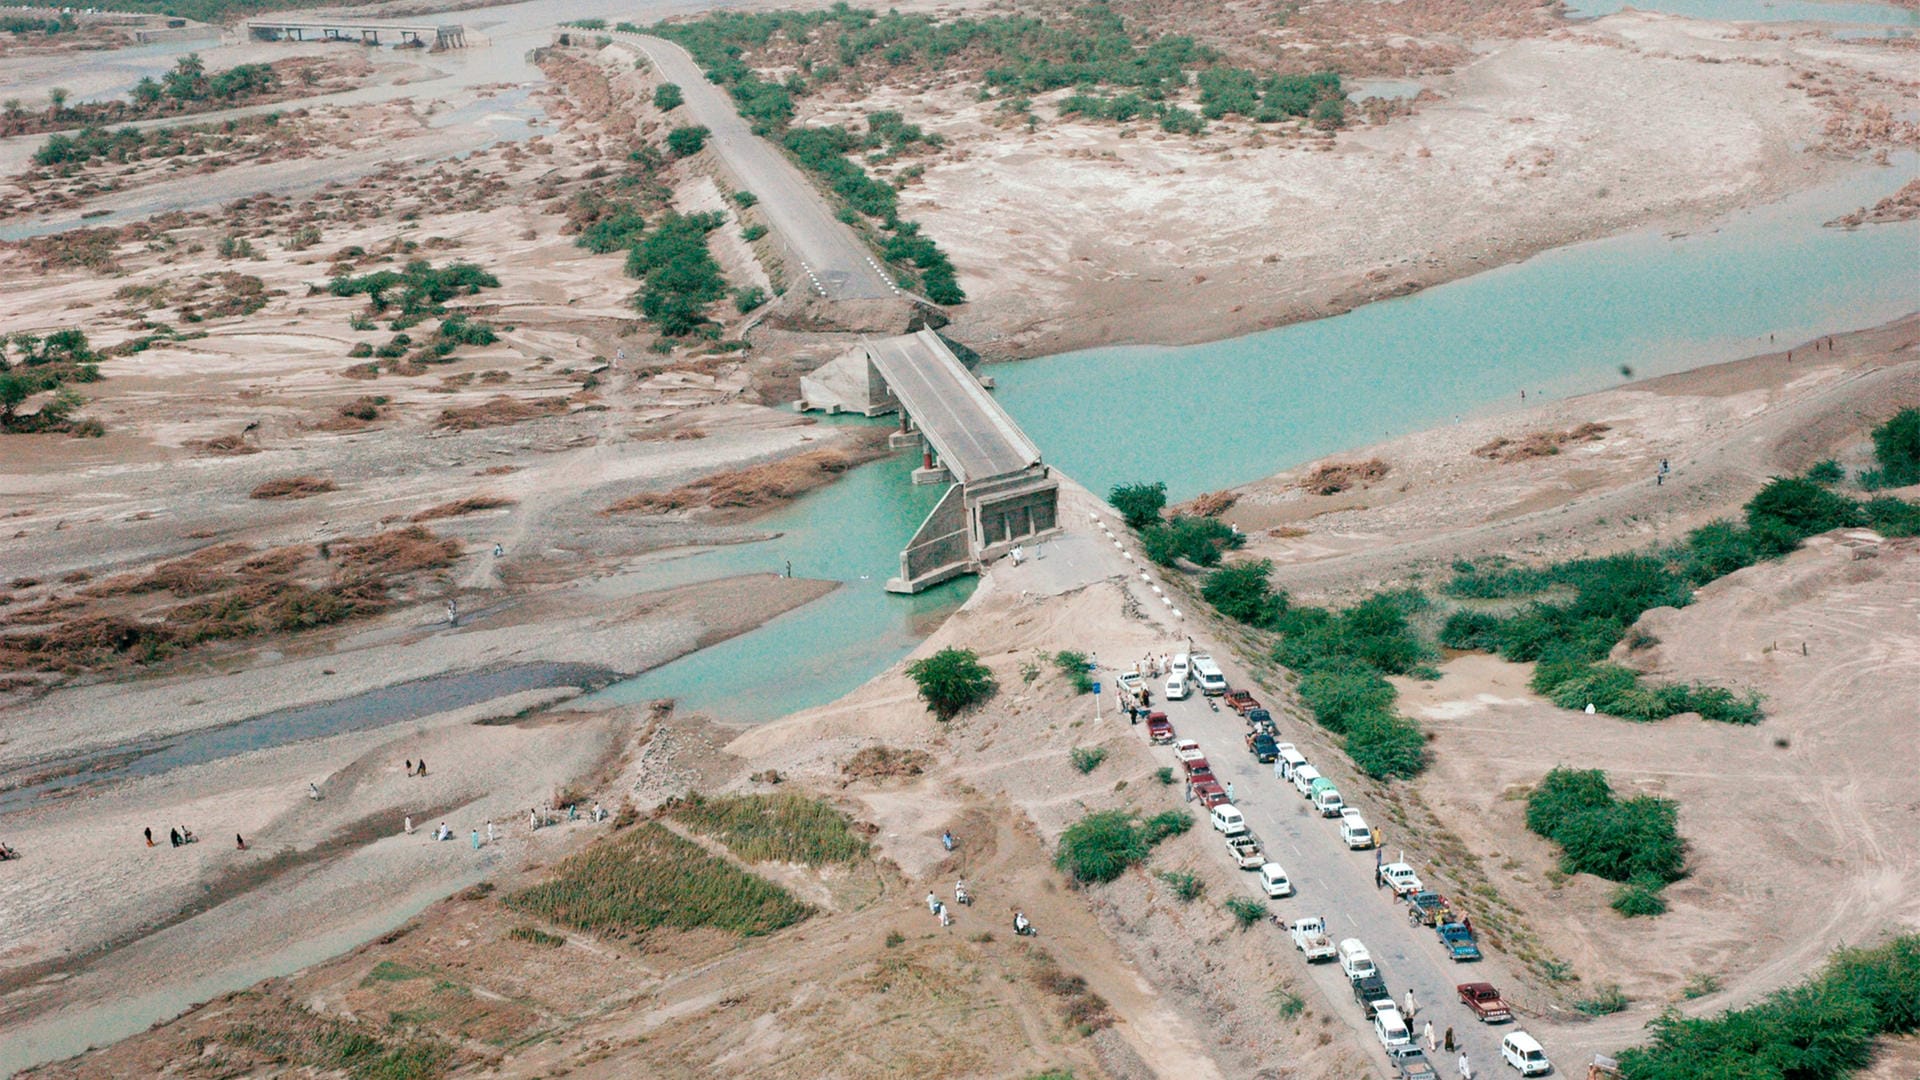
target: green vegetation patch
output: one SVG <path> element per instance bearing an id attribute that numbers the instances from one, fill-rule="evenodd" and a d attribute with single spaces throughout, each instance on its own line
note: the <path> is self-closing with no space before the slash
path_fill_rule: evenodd
<path id="1" fill-rule="evenodd" d="M 482 288 L 498 288 L 499 280 L 476 264 L 455 262 L 438 269 L 422 259 L 407 263 L 401 271 L 383 270 L 360 276 L 338 276 L 329 281 L 328 292 L 337 297 L 366 296 L 373 312 L 382 313 L 395 308 L 400 315 L 421 317 L 444 314 L 444 302 L 461 295 L 477 295 Z"/>
<path id="2" fill-rule="evenodd" d="M 94 382 L 101 377 L 97 366 L 100 356 L 91 347 L 85 334 L 76 328 L 52 332 L 44 337 L 24 332 L 0 338 L 0 432 L 28 432 L 64 430 L 70 426 L 73 414 L 85 400 L 65 384 Z M 58 392 L 29 415 L 22 415 L 20 410 L 30 398 L 48 391 Z"/>
<path id="3" fill-rule="evenodd" d="M 1183 810 L 1169 810 L 1144 820 L 1125 809 L 1090 813 L 1066 829 L 1062 836 L 1056 856 L 1056 865 L 1076 881 L 1082 883 L 1109 882 L 1116 879 L 1129 867 L 1144 860 L 1154 847 L 1168 837 L 1186 832 L 1192 827 L 1192 817 Z"/>
<path id="4" fill-rule="evenodd" d="M 822 800 L 794 793 L 738 795 L 710 799 L 695 795 L 670 803 L 666 813 L 694 831 L 716 838 L 741 859 L 751 862 L 780 861 L 819 866 L 854 863 L 870 856 L 870 845 L 854 831 L 852 819 L 844 812 Z"/>
<path id="5" fill-rule="evenodd" d="M 932 712 L 943 721 L 950 720 L 966 709 L 989 699 L 998 688 L 990 670 L 980 662 L 976 653 L 969 649 L 946 648 L 909 665 L 906 672 L 919 688 L 920 695 Z"/>
<path id="6" fill-rule="evenodd" d="M 1920 484 L 1920 408 L 1910 407 L 1902 410 L 1884 424 L 1873 430 L 1872 435 L 1878 468 L 1861 475 L 1862 486 L 1871 490 Z"/>
<path id="7" fill-rule="evenodd" d="M 709 928 L 745 936 L 765 935 L 804 920 L 814 910 L 777 886 L 712 855 L 656 822 L 645 822 L 561 861 L 551 878 L 506 898 L 509 906 L 548 921 L 614 937 L 641 935 L 660 927 L 683 930 Z"/>
<path id="8" fill-rule="evenodd" d="M 286 1004 L 277 1015 L 262 1016 L 224 1030 L 218 1038 L 223 1045 L 283 1070 L 287 1066 L 340 1073 L 355 1080 L 431 1080 L 448 1074 L 460 1061 L 456 1048 L 442 1040 L 380 1028 L 352 1019 L 338 1019 Z"/>
<path id="9" fill-rule="evenodd" d="M 1107 500 L 1121 515 L 1127 526 L 1136 530 L 1160 523 L 1167 500 L 1167 489 L 1164 482 L 1117 484 L 1108 493 Z"/>
<path id="10" fill-rule="evenodd" d="M 1637 796 L 1622 800 L 1615 796 L 1603 771 L 1558 768 L 1551 770 L 1527 797 L 1527 829 L 1562 846 L 1561 870 L 1567 873 L 1590 873 L 1608 880 L 1655 888 L 1684 876 L 1685 846 L 1677 831 L 1677 806 L 1672 800 L 1651 796 Z"/>
<path id="11" fill-rule="evenodd" d="M 1754 1006 L 1696 1019 L 1671 1010 L 1650 1024 L 1651 1041 L 1618 1054 L 1626 1080 L 1696 1080 L 1707 1076 L 1749 1080 L 1839 1080 L 1867 1066 L 1873 1058 L 1873 1042 L 1877 1036 L 1908 1034 L 1920 1027 L 1920 935 L 1907 934 L 1874 948 L 1840 950 L 1818 976 L 1803 984 L 1778 991 Z"/>
<path id="12" fill-rule="evenodd" d="M 1088 657 L 1082 653 L 1070 650 L 1062 650 L 1055 653 L 1051 658 L 1057 670 L 1068 679 L 1077 694 L 1091 693 L 1095 685 Z"/>
<path id="13" fill-rule="evenodd" d="M 631 247 L 626 265 L 626 273 L 643 281 L 637 307 L 667 337 L 687 336 L 708 325 L 707 306 L 728 296 L 726 280 L 706 244 L 706 235 L 724 223 L 725 217 L 716 211 L 686 215 L 669 212 Z"/>

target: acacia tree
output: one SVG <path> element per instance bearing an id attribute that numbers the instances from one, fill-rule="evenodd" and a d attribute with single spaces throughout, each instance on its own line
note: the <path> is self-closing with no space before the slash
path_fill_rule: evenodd
<path id="1" fill-rule="evenodd" d="M 973 650 L 946 648 L 908 666 L 907 673 L 913 678 L 930 710 L 942 721 L 950 720 L 962 711 L 991 697 L 998 690 L 991 671 L 981 663 Z"/>
<path id="2" fill-rule="evenodd" d="M 1137 529 L 1159 522 L 1162 510 L 1166 507 L 1166 486 L 1164 482 L 1137 483 L 1115 485 L 1110 491 L 1107 500 L 1122 516 L 1128 526 Z"/>

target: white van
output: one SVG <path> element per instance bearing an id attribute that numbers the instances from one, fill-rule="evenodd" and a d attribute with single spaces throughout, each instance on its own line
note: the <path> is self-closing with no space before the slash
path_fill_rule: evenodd
<path id="1" fill-rule="evenodd" d="M 1225 836 L 1233 836 L 1246 833 L 1248 829 L 1243 815 L 1231 803 L 1222 803 L 1213 807 L 1210 814 L 1213 827 Z"/>
<path id="2" fill-rule="evenodd" d="M 1359 811 L 1349 807 L 1342 810 L 1340 822 L 1341 837 L 1351 850 L 1363 850 L 1371 848 L 1374 844 L 1373 832 Z"/>
<path id="3" fill-rule="evenodd" d="M 1310 800 L 1323 817 L 1337 817 L 1345 806 L 1340 794 L 1330 781 L 1322 777 L 1321 780 L 1310 786 Z"/>
<path id="4" fill-rule="evenodd" d="M 1169 700 L 1184 700 L 1191 694 L 1191 684 L 1185 674 L 1177 673 L 1168 677 L 1165 684 L 1165 697 Z"/>
<path id="5" fill-rule="evenodd" d="M 1506 1035 L 1502 1040 L 1500 1048 L 1503 1057 L 1508 1064 L 1518 1070 L 1522 1076 L 1542 1075 L 1551 1071 L 1552 1066 L 1540 1044 L 1524 1030 L 1516 1030 Z"/>
<path id="6" fill-rule="evenodd" d="M 1378 973 L 1365 946 L 1356 937 L 1341 940 L 1337 950 L 1337 958 L 1343 971 L 1351 981 Z"/>
<path id="7" fill-rule="evenodd" d="M 1169 674 L 1185 677 L 1190 677 L 1192 673 L 1192 666 L 1190 657 L 1186 654 L 1178 654 L 1172 657 L 1169 666 Z"/>
<path id="8" fill-rule="evenodd" d="M 1412 1037 L 1405 1021 L 1399 1011 L 1389 1005 L 1376 1010 L 1374 1018 L 1374 1031 L 1384 1048 L 1390 1052 L 1397 1047 L 1411 1045 Z"/>
<path id="9" fill-rule="evenodd" d="M 1259 868 L 1260 884 L 1268 897 L 1274 899 L 1292 896 L 1295 890 L 1280 863 L 1268 862 Z"/>
<path id="10" fill-rule="evenodd" d="M 1278 777 L 1290 780 L 1294 771 L 1309 764 L 1293 743 L 1279 743 L 1277 747 Z"/>
<path id="11" fill-rule="evenodd" d="M 1313 782 L 1322 778 L 1314 767 L 1303 764 L 1292 771 L 1292 783 L 1300 794 L 1304 797 L 1310 794 Z"/>
<path id="12" fill-rule="evenodd" d="M 1192 657 L 1194 679 L 1204 696 L 1223 696 L 1229 688 L 1227 681 L 1222 671 L 1208 654 L 1199 654 Z"/>

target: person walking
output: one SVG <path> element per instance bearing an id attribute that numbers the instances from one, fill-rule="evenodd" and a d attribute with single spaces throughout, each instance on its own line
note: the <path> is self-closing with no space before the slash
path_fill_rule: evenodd
<path id="1" fill-rule="evenodd" d="M 417 763 L 417 768 L 414 775 L 421 777 L 427 776 L 427 766 L 423 756 Z"/>
<path id="2" fill-rule="evenodd" d="M 321 794 L 315 782 L 309 782 L 309 796 L 310 800 L 317 801 L 321 800 Z"/>
<path id="3" fill-rule="evenodd" d="M 937 913 L 939 902 L 935 894 L 931 891 L 929 891 L 926 898 L 927 905 L 930 913 Z"/>
<path id="4" fill-rule="evenodd" d="M 242 851 L 248 850 L 244 837 L 240 834 L 236 833 L 236 844 L 237 850 Z"/>
<path id="5" fill-rule="evenodd" d="M 1225 787 L 1226 796 L 1229 802 L 1232 802 L 1234 798 L 1234 785 L 1232 781 L 1228 781 Z"/>
<path id="6" fill-rule="evenodd" d="M 1453 1028 L 1449 1026 L 1445 1029 L 1443 1041 L 1443 1049 L 1447 1052 L 1452 1052 L 1455 1048 L 1455 1041 Z"/>
<path id="7" fill-rule="evenodd" d="M 403 830 L 406 835 L 412 835 L 414 830 L 410 815 L 403 818 Z"/>
<path id="8" fill-rule="evenodd" d="M 1413 1018 L 1417 1012 L 1414 992 L 1410 986 L 1405 993 L 1405 1015 L 1409 1020 Z"/>
<path id="9" fill-rule="evenodd" d="M 494 823 L 489 819 L 486 824 L 487 834 L 487 843 L 490 845 L 495 842 L 495 830 Z"/>
<path id="10" fill-rule="evenodd" d="M 1429 1054 L 1437 1050 L 1437 1046 L 1432 1022 L 1429 1020 L 1425 1022 L 1423 1032 L 1423 1038 Z"/>
<path id="11" fill-rule="evenodd" d="M 151 847 L 155 846 L 154 843 L 151 827 L 146 827 L 143 829 L 146 846 Z"/>
<path id="12" fill-rule="evenodd" d="M 540 826 L 539 818 L 537 812 L 534 808 L 530 808 L 529 813 L 530 830 L 537 830 Z"/>
<path id="13" fill-rule="evenodd" d="M 179 832 L 177 828 L 170 828 L 169 833 L 171 846 L 178 849 L 182 842 Z"/>
<path id="14" fill-rule="evenodd" d="M 1473 926 L 1470 915 L 1468 916 L 1463 916 L 1462 925 L 1470 938 L 1473 934 Z"/>
<path id="15" fill-rule="evenodd" d="M 1472 1080 L 1473 1072 L 1468 1057 L 1463 1051 L 1458 1058 L 1457 1067 L 1460 1080 Z"/>
<path id="16" fill-rule="evenodd" d="M 479 828 L 475 827 L 471 831 L 471 845 L 473 850 L 479 850 L 481 845 L 480 840 Z"/>

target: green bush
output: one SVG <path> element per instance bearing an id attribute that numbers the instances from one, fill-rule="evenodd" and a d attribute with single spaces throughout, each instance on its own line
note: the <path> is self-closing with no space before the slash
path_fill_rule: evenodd
<path id="1" fill-rule="evenodd" d="M 1175 782 L 1174 771 L 1172 767 L 1168 766 L 1157 768 L 1154 775 L 1162 784 L 1170 786 Z"/>
<path id="2" fill-rule="evenodd" d="M 677 338 L 694 333 L 709 322 L 705 314 L 707 306 L 727 295 L 725 279 L 706 245 L 705 235 L 725 222 L 721 213 L 683 215 L 670 212 L 630 250 L 625 271 L 644 282 L 638 305 L 642 313 L 657 324 L 664 335 Z"/>
<path id="3" fill-rule="evenodd" d="M 1142 826 L 1143 834 L 1150 845 L 1157 844 L 1168 837 L 1184 834 L 1193 827 L 1193 819 L 1189 813 L 1181 809 L 1174 809 L 1161 812 L 1147 819 Z"/>
<path id="4" fill-rule="evenodd" d="M 766 235 L 768 230 L 764 224 L 754 223 L 742 229 L 740 235 L 743 240 L 749 243 L 755 242 Z"/>
<path id="5" fill-rule="evenodd" d="M 1091 772 L 1107 759 L 1108 753 L 1103 747 L 1078 747 L 1071 750 L 1070 757 L 1073 765 L 1079 772 L 1086 774 Z"/>
<path id="6" fill-rule="evenodd" d="M 732 197 L 736 204 L 742 208 L 749 208 L 757 204 L 758 198 L 752 191 L 741 190 L 733 193 Z"/>
<path id="7" fill-rule="evenodd" d="M 919 688 L 920 695 L 934 714 L 943 721 L 950 720 L 964 710 L 990 698 L 997 688 L 990 670 L 980 662 L 974 650 L 948 648 L 908 665 L 907 672 Z"/>
<path id="8" fill-rule="evenodd" d="M 1822 973 L 1802 985 L 1781 989 L 1755 1005 L 1695 1019 L 1670 1010 L 1649 1024 L 1649 1043 L 1623 1051 L 1618 1057 L 1626 1080 L 1696 1080 L 1707 1077 L 1764 1080 L 1839 1080 L 1866 1066 L 1873 1057 L 1873 1040 L 1881 1034 L 1906 1034 L 1920 1027 L 1920 996 L 1913 991 L 1920 983 L 1920 935 L 1907 934 L 1875 948 L 1841 950 Z"/>
<path id="9" fill-rule="evenodd" d="M 1643 876 L 1620 886 L 1616 889 L 1609 905 L 1622 915 L 1630 918 L 1655 916 L 1665 913 L 1667 906 L 1661 892 L 1665 883 L 1653 876 Z"/>
<path id="10" fill-rule="evenodd" d="M 1273 589 L 1270 581 L 1272 561 L 1261 559 L 1223 568 L 1210 572 L 1201 590 L 1203 598 L 1218 611 L 1229 618 L 1258 628 L 1273 628 L 1286 610 L 1288 599 L 1286 595 Z"/>
<path id="11" fill-rule="evenodd" d="M 1083 883 L 1103 883 L 1115 880 L 1129 867 L 1145 859 L 1153 846 L 1133 814 L 1120 810 L 1090 813 L 1066 829 L 1062 835 L 1056 857 L 1056 866 L 1074 880 Z"/>
<path id="12" fill-rule="evenodd" d="M 1087 656 L 1076 651 L 1062 650 L 1053 655 L 1052 660 L 1056 668 L 1068 678 L 1076 693 L 1083 694 L 1092 692 L 1094 683 Z"/>
<path id="13" fill-rule="evenodd" d="M 1224 551 L 1238 548 L 1244 545 L 1246 538 L 1216 518 L 1177 515 L 1165 522 L 1146 526 L 1140 533 L 1143 549 L 1150 560 L 1162 566 L 1172 566 L 1182 558 L 1204 567 L 1218 566 Z"/>
<path id="14" fill-rule="evenodd" d="M 737 312 L 744 314 L 757 308 L 767 302 L 767 295 L 763 289 L 758 286 L 745 286 L 733 291 L 733 301 Z"/>
<path id="15" fill-rule="evenodd" d="M 681 87 L 677 84 L 669 82 L 661 84 L 655 88 L 653 95 L 653 102 L 655 107 L 663 111 L 669 111 L 679 107 L 684 101 L 684 97 Z"/>
<path id="16" fill-rule="evenodd" d="M 1126 524 L 1131 528 L 1140 529 L 1160 522 L 1162 512 L 1167 504 L 1167 490 L 1164 482 L 1144 483 L 1119 484 L 1110 489 L 1107 500 L 1121 515 Z"/>
<path id="17" fill-rule="evenodd" d="M 1174 895 L 1183 902 L 1191 902 L 1205 893 L 1205 882 L 1197 876 L 1189 872 L 1168 872 L 1158 874 L 1161 880 L 1167 883 Z"/>
<path id="18" fill-rule="evenodd" d="M 1833 529 L 1861 524 L 1861 513 L 1855 501 L 1807 479 L 1775 477 L 1745 507 L 1748 526 L 1759 539 L 1763 549 L 1774 554 L 1789 552 L 1804 539 Z"/>
<path id="19" fill-rule="evenodd" d="M 670 152 L 678 157 L 690 156 L 699 152 L 704 146 L 710 133 L 705 126 L 692 125 L 676 127 L 668 133 L 666 144 Z"/>
<path id="20" fill-rule="evenodd" d="M 384 270 L 358 277 L 336 277 L 329 282 L 328 291 L 338 297 L 367 296 L 373 313 L 381 313 L 397 305 L 400 315 L 419 316 L 442 314 L 444 302 L 459 295 L 477 295 L 482 288 L 499 287 L 498 279 L 474 264 L 455 262 L 442 269 L 434 269 L 426 260 L 406 263 L 401 271 Z M 399 293 L 397 300 L 390 294 Z"/>
<path id="21" fill-rule="evenodd" d="M 1304 997 L 1297 993 L 1289 990 L 1283 985 L 1276 985 L 1267 995 L 1268 999 L 1274 1006 L 1277 1013 L 1282 1020 L 1290 1020 L 1298 1017 L 1304 1012 L 1306 1003 Z"/>
<path id="22" fill-rule="evenodd" d="M 1630 1000 L 1617 985 L 1611 984 L 1599 988 L 1593 996 L 1579 1000 L 1574 1003 L 1575 1010 L 1587 1016 L 1600 1016 L 1609 1015 L 1623 1011 L 1629 1006 Z"/>
<path id="23" fill-rule="evenodd" d="M 1814 464 L 1805 472 L 1804 478 L 1826 486 L 1836 485 L 1845 479 L 1845 471 L 1837 460 L 1827 459 Z"/>
<path id="24" fill-rule="evenodd" d="M 1267 913 L 1266 906 L 1259 901 L 1248 897 L 1235 897 L 1227 900 L 1223 906 L 1235 918 L 1237 926 L 1243 930 L 1252 926 L 1261 920 Z"/>
<path id="25" fill-rule="evenodd" d="M 1528 798 L 1526 819 L 1529 830 L 1562 845 L 1561 869 L 1567 873 L 1589 873 L 1617 882 L 1671 882 L 1684 874 L 1685 846 L 1677 831 L 1677 805 L 1670 800 L 1651 796 L 1638 796 L 1621 801 L 1614 795 L 1602 770 L 1552 769 Z"/>
<path id="26" fill-rule="evenodd" d="M 1884 424 L 1874 429 L 1871 434 L 1878 466 L 1876 487 L 1900 487 L 1920 483 L 1920 408 L 1909 407 L 1902 410 Z"/>

